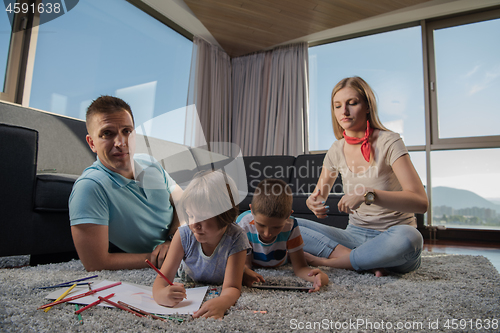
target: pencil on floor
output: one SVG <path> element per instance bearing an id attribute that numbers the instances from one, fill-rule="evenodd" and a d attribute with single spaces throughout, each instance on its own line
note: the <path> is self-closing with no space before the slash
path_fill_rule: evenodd
<path id="1" fill-rule="evenodd" d="M 75 310 L 75 314 L 79 314 L 87 309 L 97 305 L 101 303 L 101 301 L 99 298 L 98 300 L 91 303 L 76 311 Z M 116 294 L 112 293 L 104 297 L 104 298 L 108 299 L 114 296 Z"/>
<path id="2" fill-rule="evenodd" d="M 75 313 L 78 313 L 77 315 L 79 323 L 82 324 L 83 324 L 83 319 L 80 312 L 79 313 L 79 308 L 80 309 L 78 304 L 75 304 Z"/>
<path id="3" fill-rule="evenodd" d="M 74 283 L 69 289 L 65 291 L 62 295 L 57 298 L 55 302 L 62 300 L 65 296 L 66 297 L 73 288 L 76 287 L 77 283 Z M 44 309 L 45 312 L 49 311 L 52 307 L 52 306 L 48 307 Z"/>
<path id="4" fill-rule="evenodd" d="M 119 285 L 123 282 L 117 282 L 109 285 L 98 288 L 87 292 L 63 299 L 46 304 L 39 307 L 36 309 L 46 309 L 47 307 L 51 307 L 55 305 L 75 300 L 84 297 L 92 295 L 100 291 L 114 287 Z"/>
<path id="5" fill-rule="evenodd" d="M 165 319 L 148 312 L 144 310 L 142 310 L 126 303 L 121 301 L 118 301 L 118 304 L 130 308 L 130 309 L 139 313 L 147 316 L 151 316 L 154 319 L 162 320 L 163 321 L 168 321 Z"/>
<path id="6" fill-rule="evenodd" d="M 131 313 L 137 316 L 141 317 L 145 317 L 145 316 L 137 312 L 122 305 L 116 303 L 103 297 L 99 296 L 98 298 L 102 301 L 106 302 L 118 308 Z"/>
<path id="7" fill-rule="evenodd" d="M 92 276 L 83 278 L 71 281 L 65 282 L 55 285 L 45 287 L 41 287 L 37 289 L 44 289 L 61 287 L 63 286 L 70 285 L 76 282 L 80 282 L 83 281 L 97 277 L 98 277 L 98 275 L 94 275 Z"/>

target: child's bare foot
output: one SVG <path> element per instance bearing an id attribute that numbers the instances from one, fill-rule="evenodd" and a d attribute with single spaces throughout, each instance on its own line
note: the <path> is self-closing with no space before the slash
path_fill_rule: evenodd
<path id="1" fill-rule="evenodd" d="M 380 277 L 387 276 L 389 274 L 388 271 L 382 268 L 380 269 L 373 269 L 372 271 L 375 275 L 376 277 Z"/>

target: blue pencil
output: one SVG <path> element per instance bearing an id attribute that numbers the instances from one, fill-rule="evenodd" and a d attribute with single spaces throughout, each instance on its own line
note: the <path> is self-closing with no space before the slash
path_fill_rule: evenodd
<path id="1" fill-rule="evenodd" d="M 92 276 L 75 280 L 61 283 L 56 285 L 44 287 L 37 288 L 40 289 L 55 288 L 63 286 L 69 284 L 74 284 L 72 283 L 83 281 L 97 277 L 99 275 L 94 275 Z M 86 284 L 88 283 L 83 283 Z"/>
<path id="2" fill-rule="evenodd" d="M 36 289 L 49 289 L 53 288 L 68 287 L 72 286 L 72 284 L 59 284 L 61 285 L 57 285 L 45 287 L 40 287 Z M 94 282 L 84 282 L 80 283 L 77 283 L 77 286 L 84 285 L 92 284 Z"/>

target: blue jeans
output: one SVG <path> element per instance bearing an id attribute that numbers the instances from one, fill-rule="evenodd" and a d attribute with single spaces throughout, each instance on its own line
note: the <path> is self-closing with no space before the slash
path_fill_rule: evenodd
<path id="1" fill-rule="evenodd" d="M 304 251 L 319 257 L 328 258 L 337 245 L 340 244 L 352 250 L 350 254 L 350 261 L 353 268 L 358 271 L 381 268 L 400 273 L 407 273 L 419 268 L 421 261 L 421 253 L 423 245 L 423 239 L 420 233 L 416 228 L 406 225 L 399 225 L 391 227 L 384 231 L 379 231 L 360 227 L 349 224 L 345 230 L 325 225 L 305 219 L 296 218 L 304 241 Z"/>

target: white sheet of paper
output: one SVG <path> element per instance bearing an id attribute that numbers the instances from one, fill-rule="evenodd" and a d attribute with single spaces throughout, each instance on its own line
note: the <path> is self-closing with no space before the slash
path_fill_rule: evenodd
<path id="1" fill-rule="evenodd" d="M 99 295 L 103 297 L 113 293 L 116 295 L 109 299 L 115 302 L 121 301 L 140 309 L 155 314 L 171 315 L 172 314 L 191 314 L 199 309 L 202 303 L 207 290 L 208 286 L 199 287 L 186 289 L 187 298 L 172 308 L 159 305 L 154 301 L 152 294 L 152 287 L 150 287 L 122 282 L 122 284 L 99 292 L 92 295 L 77 299 L 67 303 L 73 303 L 87 305 L 97 300 Z M 52 292 L 45 297 L 48 299 L 56 299 L 68 288 L 64 288 Z M 116 282 L 105 280 L 96 284 L 92 284 L 92 289 L 96 289 Z M 80 294 L 88 291 L 88 288 L 74 288 L 68 297 Z M 102 301 L 99 305 L 104 306 L 112 306 Z"/>

